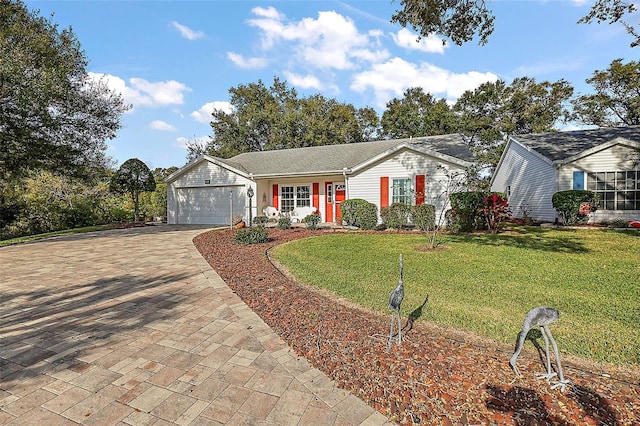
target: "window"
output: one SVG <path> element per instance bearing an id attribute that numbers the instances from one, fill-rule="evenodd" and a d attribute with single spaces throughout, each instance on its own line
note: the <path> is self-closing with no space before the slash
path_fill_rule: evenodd
<path id="1" fill-rule="evenodd" d="M 296 186 L 280 186 L 280 198 L 281 204 L 280 211 L 284 213 L 292 211 L 296 207 L 300 207 L 311 206 L 311 193 L 309 185 L 300 185 Z"/>
<path id="2" fill-rule="evenodd" d="M 640 171 L 625 171 L 621 172 L 592 172 L 587 174 L 587 189 L 596 193 L 600 199 L 599 208 L 607 210 L 640 210 Z"/>
<path id="3" fill-rule="evenodd" d="M 326 193 L 327 199 L 327 203 L 331 204 L 332 202 L 333 204 L 333 185 L 329 184 L 327 184 L 326 189 L 327 195 Z"/>
<path id="4" fill-rule="evenodd" d="M 411 205 L 412 201 L 411 180 L 407 178 L 408 179 L 392 179 L 392 203 L 401 203 Z"/>

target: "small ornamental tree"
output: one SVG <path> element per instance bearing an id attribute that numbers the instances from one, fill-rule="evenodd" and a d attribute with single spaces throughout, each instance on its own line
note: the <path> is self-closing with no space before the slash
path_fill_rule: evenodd
<path id="1" fill-rule="evenodd" d="M 134 222 L 138 222 L 139 208 L 139 197 L 140 193 L 154 191 L 156 187 L 155 179 L 151 171 L 145 163 L 135 157 L 124 162 L 112 177 L 110 184 L 110 191 L 118 193 L 129 194 L 134 205 Z"/>
<path id="2" fill-rule="evenodd" d="M 594 192 L 586 190 L 569 190 L 556 192 L 552 197 L 552 204 L 558 213 L 563 224 L 568 225 L 572 225 L 587 221 L 589 213 L 597 210 L 599 202 L 599 198 Z"/>

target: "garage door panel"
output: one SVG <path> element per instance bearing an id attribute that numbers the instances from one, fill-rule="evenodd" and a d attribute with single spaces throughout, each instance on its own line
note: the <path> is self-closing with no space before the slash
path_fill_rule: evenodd
<path id="1" fill-rule="evenodd" d="M 244 201 L 238 188 L 226 187 L 218 187 L 214 188 L 182 188 L 178 190 L 178 223 L 183 224 L 209 224 L 226 225 L 230 224 L 230 192 L 233 188 L 233 215 L 240 214 L 244 214 Z"/>

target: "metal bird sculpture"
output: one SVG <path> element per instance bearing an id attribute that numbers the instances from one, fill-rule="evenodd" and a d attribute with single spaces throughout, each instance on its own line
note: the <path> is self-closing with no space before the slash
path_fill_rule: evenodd
<path id="1" fill-rule="evenodd" d="M 564 392 L 565 388 L 570 382 L 564 379 L 561 363 L 557 346 L 549 328 L 549 325 L 558 321 L 560 314 L 556 309 L 549 307 L 544 306 L 534 308 L 526 314 L 521 332 L 519 334 L 517 345 L 514 353 L 509 362 L 517 377 L 521 375 L 516 363 L 529 330 L 535 327 L 540 327 L 545 342 L 546 362 L 547 374 L 536 374 L 537 378 L 542 379 L 546 379 L 550 382 L 553 377 L 558 375 L 559 381 L 551 386 L 552 389 L 560 388 Z M 558 372 L 556 373 L 552 371 L 549 349 L 549 341 L 551 342 L 556 360 Z"/>
<path id="2" fill-rule="evenodd" d="M 389 338 L 386 348 L 390 348 L 393 337 L 393 333 L 396 315 L 397 317 L 397 327 L 398 325 L 397 342 L 399 346 L 402 340 L 400 307 L 404 297 L 403 276 L 403 269 L 402 254 L 400 254 L 400 265 L 399 282 L 395 289 L 390 293 L 389 297 L 388 308 L 392 311 L 391 324 Z"/>

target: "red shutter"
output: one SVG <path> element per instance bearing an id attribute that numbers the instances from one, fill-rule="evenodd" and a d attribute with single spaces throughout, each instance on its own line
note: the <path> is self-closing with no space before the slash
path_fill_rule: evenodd
<path id="1" fill-rule="evenodd" d="M 380 177 L 380 207 L 385 207 L 389 206 L 389 177 Z"/>
<path id="2" fill-rule="evenodd" d="M 319 213 L 320 208 L 319 199 L 319 183 L 313 183 L 312 188 L 312 204 L 316 209 Z"/>
<path id="3" fill-rule="evenodd" d="M 419 205 L 424 204 L 425 196 L 425 175 L 416 175 L 415 181 L 416 199 L 416 205 Z"/>
<path id="4" fill-rule="evenodd" d="M 279 208 L 278 189 L 278 185 L 276 184 L 275 183 L 272 187 L 272 205 L 277 209 Z"/>

